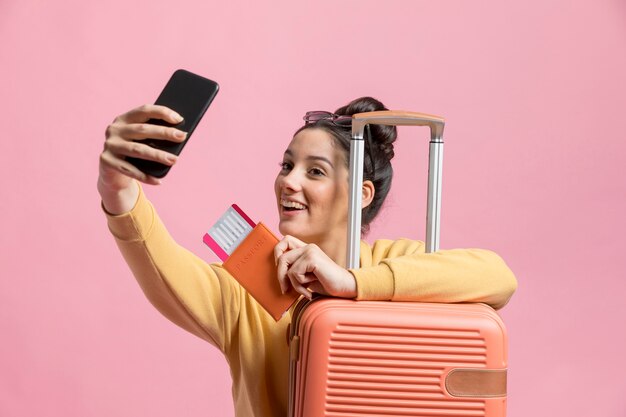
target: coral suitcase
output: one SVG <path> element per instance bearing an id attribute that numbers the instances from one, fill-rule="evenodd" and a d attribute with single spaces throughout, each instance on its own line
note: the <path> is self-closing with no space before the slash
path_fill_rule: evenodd
<path id="1" fill-rule="evenodd" d="M 416 416 L 504 416 L 506 409 L 507 340 L 505 327 L 494 310 L 484 304 L 446 304 L 402 302 L 359 301 L 319 297 L 310 300 L 302 299 L 295 308 L 289 332 L 290 353 L 289 416 L 296 417 Z M 358 267 L 360 232 L 360 192 L 362 185 L 363 133 L 366 124 L 410 125 L 429 126 L 431 131 L 429 163 L 426 252 L 438 250 L 441 185 L 442 137 L 444 122 L 440 117 L 410 112 L 385 111 L 353 115 L 352 137 L 350 155 L 350 195 L 348 268 Z"/>

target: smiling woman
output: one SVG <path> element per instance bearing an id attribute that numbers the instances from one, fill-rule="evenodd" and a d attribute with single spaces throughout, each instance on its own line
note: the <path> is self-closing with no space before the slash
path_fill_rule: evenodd
<path id="1" fill-rule="evenodd" d="M 284 237 L 274 249 L 277 266 L 277 278 L 283 291 L 292 287 L 303 296 L 310 298 L 313 292 L 362 300 L 400 300 L 450 302 L 484 302 L 496 308 L 504 306 L 516 288 L 515 277 L 499 256 L 490 251 L 477 249 L 457 249 L 425 254 L 423 242 L 404 240 L 377 240 L 372 247 L 362 241 L 360 269 L 345 269 L 348 204 L 348 156 L 351 114 L 385 109 L 381 102 L 365 96 L 334 112 L 309 112 L 305 117 L 306 124 L 297 131 L 285 151 L 275 183 L 276 201 L 280 219 L 279 228 Z M 167 231 L 139 183 L 158 184 L 156 180 L 126 164 L 125 156 L 132 155 L 173 165 L 177 160 L 134 139 L 152 137 L 179 142 L 180 133 L 175 129 L 154 131 L 146 122 L 152 118 L 175 122 L 178 116 L 166 107 L 146 105 L 121 115 L 107 128 L 105 148 L 101 155 L 98 187 L 110 229 L 125 259 L 147 297 L 159 311 L 175 323 L 219 348 L 227 358 L 233 378 L 233 394 L 237 416 L 287 416 L 289 354 L 285 334 L 292 317 L 292 309 L 278 323 L 254 300 L 220 264 L 208 264 L 176 243 Z M 366 227 L 377 214 L 389 190 L 393 174 L 391 163 L 396 132 L 394 127 L 372 126 L 367 142 L 362 193 L 363 223 Z"/>
<path id="2" fill-rule="evenodd" d="M 345 232 L 347 223 L 348 171 L 343 159 L 342 152 L 335 147 L 331 137 L 322 129 L 307 129 L 296 134 L 285 154 L 280 171 L 275 182 L 275 189 L 280 217 L 279 230 L 284 235 L 292 235 L 309 243 L 315 243 L 324 249 L 327 254 L 334 254 L 345 248 L 340 246 L 341 240 L 345 241 Z"/>

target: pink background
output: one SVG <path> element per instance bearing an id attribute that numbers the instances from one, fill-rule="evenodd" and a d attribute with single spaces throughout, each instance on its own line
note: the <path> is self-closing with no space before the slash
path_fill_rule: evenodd
<path id="1" fill-rule="evenodd" d="M 210 262 L 216 259 L 200 241 L 205 230 L 230 203 L 237 202 L 257 219 L 276 225 L 272 184 L 282 153 L 306 109 L 334 109 L 363 94 L 378 97 L 391 108 L 439 114 L 446 117 L 442 248 L 482 246 L 499 252 L 517 275 L 520 289 L 502 313 L 510 334 L 509 416 L 626 416 L 625 260 L 623 238 L 625 228 L 626 4 L 619 0 L 499 2 L 347 1 L 290 1 L 258 2 L 156 1 L 60 2 L 4 0 L 0 5 L 0 108 L 2 116 L 0 274 L 0 416 L 233 416 L 228 369 L 220 352 L 163 319 L 146 301 L 108 234 L 95 186 L 105 127 L 116 115 L 142 103 L 153 102 L 172 71 L 182 67 L 218 80 L 222 90 L 164 185 L 147 191 L 176 240 Z M 397 148 L 396 181 L 387 206 L 370 237 L 423 237 L 426 130 L 402 130 Z"/>

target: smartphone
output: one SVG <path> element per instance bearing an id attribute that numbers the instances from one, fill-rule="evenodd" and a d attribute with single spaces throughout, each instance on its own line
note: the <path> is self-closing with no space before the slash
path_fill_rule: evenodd
<path id="1" fill-rule="evenodd" d="M 185 141 L 179 143 L 165 140 L 153 139 L 147 139 L 139 141 L 155 148 L 179 155 L 219 90 L 219 86 L 216 82 L 179 68 L 172 76 L 154 104 L 166 106 L 180 114 L 184 119 L 181 123 L 172 124 L 160 119 L 151 119 L 145 123 L 174 127 L 188 133 Z M 125 159 L 146 174 L 159 178 L 165 177 L 171 167 L 157 162 L 131 157 Z"/>

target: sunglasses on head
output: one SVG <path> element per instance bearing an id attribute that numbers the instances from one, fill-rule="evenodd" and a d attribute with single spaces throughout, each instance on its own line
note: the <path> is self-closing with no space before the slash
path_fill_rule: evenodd
<path id="1" fill-rule="evenodd" d="M 322 120 L 330 122 L 338 126 L 345 127 L 350 127 L 352 123 L 352 116 L 348 115 L 339 115 L 326 111 L 308 111 L 303 118 L 306 124 L 315 123 Z"/>

